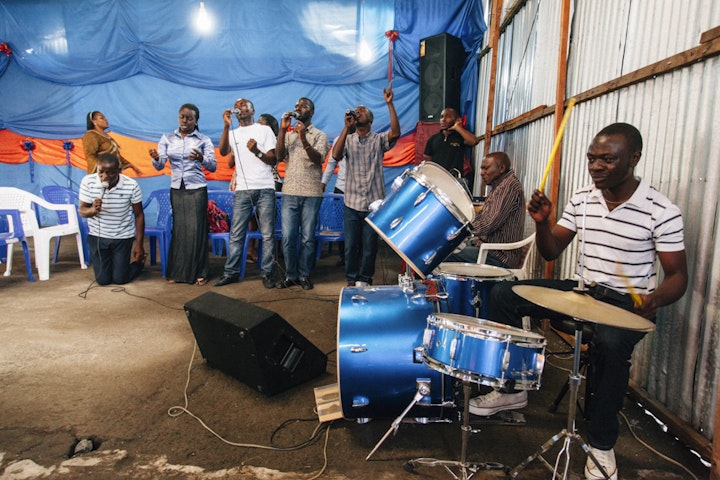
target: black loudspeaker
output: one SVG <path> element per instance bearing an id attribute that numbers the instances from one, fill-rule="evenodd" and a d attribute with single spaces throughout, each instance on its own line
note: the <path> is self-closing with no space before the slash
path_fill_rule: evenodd
<path id="1" fill-rule="evenodd" d="M 460 113 L 460 93 L 462 68 L 465 58 L 465 52 L 461 39 L 445 33 L 422 39 L 420 44 L 420 122 L 439 122 L 441 111 L 446 107 L 456 108 Z"/>
<path id="2" fill-rule="evenodd" d="M 320 375 L 326 371 L 327 356 L 276 313 L 244 302 L 211 292 L 208 292 L 186 303 L 184 307 L 199 348 L 207 365 L 220 370 L 267 395 L 273 395 Z"/>

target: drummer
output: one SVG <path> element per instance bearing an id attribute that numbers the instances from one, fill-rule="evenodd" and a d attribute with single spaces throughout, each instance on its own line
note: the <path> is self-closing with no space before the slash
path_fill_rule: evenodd
<path id="1" fill-rule="evenodd" d="M 481 176 L 490 189 L 482 210 L 476 213 L 471 225 L 472 237 L 460 252 L 451 254 L 445 261 L 450 262 L 457 262 L 476 263 L 479 251 L 479 244 L 484 242 L 493 243 L 512 243 L 522 240 L 523 236 L 525 215 L 525 200 L 523 188 L 512 168 L 509 156 L 503 152 L 494 152 L 488 154 L 481 163 Z M 486 264 L 507 268 L 519 268 L 523 260 L 522 249 L 488 252 Z"/>
<path id="2" fill-rule="evenodd" d="M 529 214 L 536 223 L 537 247 L 546 260 L 556 260 L 579 232 L 580 252 L 575 278 L 582 278 L 590 296 L 654 321 L 658 308 L 675 302 L 684 294 L 687 284 L 687 271 L 682 216 L 678 207 L 643 180 L 635 177 L 634 170 L 641 157 L 642 139 L 640 132 L 634 126 L 624 123 L 614 123 L 601 130 L 592 141 L 587 151 L 588 169 L 593 183 L 576 191 L 567 204 L 560 220 L 555 225 L 550 219 L 553 206 L 543 192 L 535 191 L 528 205 Z M 629 381 L 630 359 L 635 345 L 645 333 L 604 325 L 597 321 L 593 338 L 591 361 L 594 373 L 596 390 L 589 408 L 588 438 L 592 452 L 614 480 L 618 476 L 613 447 L 618 437 L 618 417 Z M 520 326 L 521 318 L 526 315 L 538 318 L 556 318 L 560 315 L 535 305 L 515 294 L 511 286 L 521 284 L 542 286 L 567 291 L 579 286 L 578 280 L 531 280 L 519 282 L 501 282 L 493 288 L 490 298 L 489 319 L 511 325 Z M 527 404 L 527 392 L 494 392 L 470 400 L 470 411 L 475 414 L 490 415 L 498 411 L 522 407 Z M 585 468 L 586 479 L 605 478 L 589 458 Z M 656 286 L 655 260 L 657 255 L 664 272 L 663 282 Z"/>

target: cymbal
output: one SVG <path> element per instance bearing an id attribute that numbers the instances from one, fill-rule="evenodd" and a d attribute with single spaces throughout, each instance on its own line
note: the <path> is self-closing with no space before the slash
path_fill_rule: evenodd
<path id="1" fill-rule="evenodd" d="M 614 327 L 643 332 L 649 332 L 655 330 L 655 325 L 650 321 L 634 313 L 596 299 L 586 294 L 570 291 L 562 291 L 545 287 L 526 285 L 517 285 L 512 288 L 516 294 L 537 305 L 574 318 L 580 320 Z"/>

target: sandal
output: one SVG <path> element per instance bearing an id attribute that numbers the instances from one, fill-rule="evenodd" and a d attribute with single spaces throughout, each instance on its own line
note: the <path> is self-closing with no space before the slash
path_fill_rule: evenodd
<path id="1" fill-rule="evenodd" d="M 173 285 L 171 284 L 176 284 L 176 281 L 172 279 L 168 279 L 167 282 L 167 283 Z"/>
<path id="2" fill-rule="evenodd" d="M 198 286 L 203 286 L 207 284 L 207 279 L 205 278 L 198 278 L 195 282 L 194 284 Z"/>

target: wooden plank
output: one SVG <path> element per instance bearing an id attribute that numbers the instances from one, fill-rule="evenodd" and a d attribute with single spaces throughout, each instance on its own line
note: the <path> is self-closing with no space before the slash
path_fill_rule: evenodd
<path id="1" fill-rule="evenodd" d="M 705 461 L 710 461 L 712 457 L 712 445 L 710 441 L 699 433 L 689 424 L 680 418 L 657 400 L 653 398 L 642 388 L 635 381 L 630 380 L 628 388 L 630 395 L 655 415 L 660 420 L 683 442 L 698 453 Z"/>
<path id="2" fill-rule="evenodd" d="M 720 38 L 720 26 L 718 26 L 714 28 L 706 31 L 701 34 L 700 39 L 700 44 L 706 43 L 710 41 L 715 39 Z"/>

